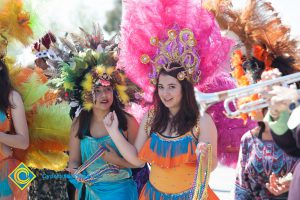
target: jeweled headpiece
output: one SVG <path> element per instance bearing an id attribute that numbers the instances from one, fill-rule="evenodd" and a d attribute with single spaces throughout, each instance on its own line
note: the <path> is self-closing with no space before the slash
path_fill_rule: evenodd
<path id="1" fill-rule="evenodd" d="M 150 38 L 150 44 L 158 48 L 158 52 L 152 60 L 149 55 L 145 54 L 141 55 L 141 63 L 146 64 L 151 63 L 153 67 L 151 76 L 150 74 L 151 83 L 156 84 L 159 72 L 163 69 L 168 72 L 173 70 L 182 69 L 177 75 L 178 80 L 182 80 L 186 79 L 193 83 L 198 83 L 199 79 L 200 72 L 199 67 L 201 59 L 195 47 L 197 43 L 193 32 L 189 29 L 185 29 L 179 30 L 175 28 L 168 30 L 168 39 L 165 41 L 160 41 L 158 37 L 154 36 Z M 172 67 L 171 64 L 173 63 L 177 63 L 181 65 L 178 67 Z"/>
<path id="2" fill-rule="evenodd" d="M 155 83 L 161 69 L 168 71 L 175 70 L 173 63 L 179 64 L 179 72 L 177 78 L 181 80 L 185 79 L 193 83 L 197 88 L 201 89 L 212 78 L 229 66 L 229 55 L 233 42 L 227 38 L 223 37 L 213 15 L 201 7 L 201 1 L 189 0 L 184 1 L 178 0 L 154 0 L 150 1 L 144 0 L 132 0 L 123 2 L 124 10 L 121 27 L 120 52 L 118 64 L 118 68 L 124 68 L 128 77 L 143 89 L 145 99 L 151 101 L 154 88 L 150 83 Z M 150 81 L 146 78 L 150 76 Z"/>

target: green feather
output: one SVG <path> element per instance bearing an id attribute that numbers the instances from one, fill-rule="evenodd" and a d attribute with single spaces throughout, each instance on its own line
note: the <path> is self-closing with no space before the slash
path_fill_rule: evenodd
<path id="1" fill-rule="evenodd" d="M 30 110 L 35 103 L 45 95 L 45 94 L 49 89 L 50 88 L 45 85 L 47 84 L 42 84 L 38 77 L 38 76 L 35 72 L 31 77 L 18 88 L 16 88 L 20 93 L 23 98 L 24 106 L 26 111 Z"/>
<path id="2" fill-rule="evenodd" d="M 29 128 L 30 136 L 30 140 L 35 141 L 35 140 L 52 141 L 56 141 L 62 145 L 68 146 L 71 124 L 72 122 L 68 114 L 70 109 L 67 103 L 62 103 L 60 104 L 56 104 L 48 106 L 44 105 L 37 108 L 37 112 L 30 123 Z"/>
<path id="3" fill-rule="evenodd" d="M 27 0 L 29 1 L 24 1 L 23 7 L 24 5 L 24 9 L 25 11 L 30 13 L 30 20 L 29 25 L 33 32 L 34 36 L 38 38 L 43 36 L 45 32 L 45 27 L 44 27 L 40 17 L 39 16 L 39 15 L 35 10 L 32 0 Z"/>

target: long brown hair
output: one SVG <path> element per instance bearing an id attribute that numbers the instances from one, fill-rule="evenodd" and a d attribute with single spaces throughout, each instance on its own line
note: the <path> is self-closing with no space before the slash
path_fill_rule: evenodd
<path id="1" fill-rule="evenodd" d="M 117 96 L 117 94 L 114 90 L 113 95 L 113 102 L 110 108 L 110 111 L 115 111 L 118 118 L 119 124 L 119 129 L 121 129 L 123 131 L 127 131 L 128 127 L 127 123 L 127 119 L 126 116 L 131 116 L 130 114 L 124 111 L 124 106 L 120 101 Z M 78 130 L 77 135 L 79 139 L 83 139 L 84 136 L 91 136 L 90 131 L 90 126 L 92 115 L 92 111 L 90 111 L 82 110 L 78 118 L 79 122 L 79 126 Z"/>
<path id="2" fill-rule="evenodd" d="M 177 114 L 172 118 L 171 123 L 171 130 L 177 130 L 178 135 L 182 135 L 191 130 L 196 125 L 199 114 L 198 107 L 195 96 L 193 84 L 185 79 L 179 82 L 182 88 L 182 94 L 181 105 L 179 110 Z M 153 97 L 155 108 L 154 118 L 151 127 L 151 132 L 155 132 L 162 133 L 167 129 L 168 123 L 170 120 L 169 115 L 170 111 L 162 102 L 158 94 L 158 85 L 159 81 L 157 81 Z M 183 69 L 179 69 L 168 72 L 164 70 L 161 70 L 159 76 L 163 74 L 171 76 L 177 79 L 177 74 Z M 176 67 L 181 66 L 177 63 L 173 63 L 170 67 Z"/>
<path id="3" fill-rule="evenodd" d="M 10 92 L 14 89 L 10 81 L 8 70 L 4 60 L 2 59 L 0 59 L 0 90 L 1 88 L 0 97 L 0 111 L 3 111 L 1 112 L 6 113 L 8 109 L 8 108 L 12 107 L 12 105 L 9 99 Z"/>

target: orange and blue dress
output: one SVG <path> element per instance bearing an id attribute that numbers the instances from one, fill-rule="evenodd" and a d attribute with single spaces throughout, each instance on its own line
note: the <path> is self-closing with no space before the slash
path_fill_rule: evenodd
<path id="1" fill-rule="evenodd" d="M 139 153 L 139 158 L 144 161 L 150 163 L 151 168 L 149 179 L 144 188 L 139 198 L 141 200 L 187 200 L 192 199 L 193 191 L 194 193 L 193 186 L 194 178 L 196 171 L 197 164 L 196 147 L 198 140 L 191 131 L 177 137 L 168 137 L 154 132 L 149 135 L 149 137 Z M 207 195 L 207 199 L 219 199 L 208 186 Z"/>
<path id="2" fill-rule="evenodd" d="M 27 193 L 26 189 L 22 191 L 8 178 L 8 176 L 16 166 L 17 167 L 19 163 L 21 162 L 12 157 L 5 157 L 0 153 L 0 199 L 6 197 L 12 196 L 19 200 L 26 199 L 27 199 Z M 7 133 L 9 133 L 11 129 L 11 121 L 10 119 L 11 115 L 11 111 L 9 110 L 5 112 L 0 111 L 0 132 Z"/>

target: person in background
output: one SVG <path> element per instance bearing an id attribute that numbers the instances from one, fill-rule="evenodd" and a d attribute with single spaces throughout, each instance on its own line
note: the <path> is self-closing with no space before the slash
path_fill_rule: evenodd
<path id="1" fill-rule="evenodd" d="M 299 102 L 300 97 L 298 92 L 295 87 L 290 87 L 274 86 L 265 94 L 265 98 L 269 99 L 269 111 L 266 117 L 272 131 L 272 136 L 277 145 L 281 147 L 286 153 L 292 156 L 300 158 L 300 119 L 294 116 L 299 116 L 299 106 Z M 288 200 L 298 200 L 300 196 L 300 166 L 298 163 L 293 172 L 291 184 L 289 188 L 289 193 Z M 278 193 L 279 193 L 285 189 L 282 184 L 279 183 L 278 176 L 274 180 L 273 190 Z M 262 74 L 263 79 L 267 80 L 278 77 L 278 73 L 272 71 Z M 293 118 L 290 119 L 291 113 Z M 293 122 L 289 122 L 289 120 L 293 120 Z M 289 128 L 288 124 L 291 125 Z"/>
<path id="2" fill-rule="evenodd" d="M 13 153 L 14 149 L 21 149 L 25 150 L 29 145 L 29 141 L 28 130 L 24 108 L 23 102 L 21 97 L 19 93 L 15 91 L 10 82 L 8 68 L 5 62 L 4 57 L 0 57 L 0 86 L 1 90 L 0 95 L 0 200 L 21 199 L 27 199 L 27 191 L 25 190 L 21 191 L 16 185 L 9 180 L 8 176 L 20 162 L 14 158 Z"/>

